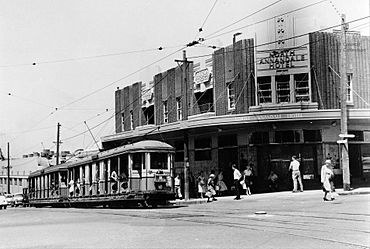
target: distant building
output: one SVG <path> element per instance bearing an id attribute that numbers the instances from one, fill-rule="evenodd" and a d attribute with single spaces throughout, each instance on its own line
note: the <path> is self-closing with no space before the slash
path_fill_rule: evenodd
<path id="1" fill-rule="evenodd" d="M 32 154 L 32 156 L 27 156 L 27 157 L 11 159 L 10 162 L 10 180 L 8 180 L 8 163 L 7 159 L 0 161 L 0 192 L 8 192 L 8 186 L 10 183 L 10 193 L 14 194 L 15 193 L 22 193 L 24 188 L 28 188 L 28 177 L 30 172 L 48 167 L 49 165 L 47 158 Z"/>
<path id="2" fill-rule="evenodd" d="M 340 151 L 337 142 L 340 138 L 340 81 L 339 75 L 340 41 L 339 34 L 319 32 L 308 34 L 306 41 L 298 43 L 293 41 L 284 42 L 281 32 L 290 27 L 281 26 L 282 18 L 276 18 L 276 43 L 264 46 L 256 46 L 254 39 L 241 40 L 231 45 L 216 51 L 203 65 L 190 63 L 186 69 L 186 81 L 182 80 L 184 66 L 174 68 L 154 76 L 153 91 L 150 100 L 150 112 L 147 103 L 143 101 L 142 83 L 139 82 L 116 91 L 116 133 L 102 138 L 103 147 L 107 149 L 135 141 L 149 138 L 163 140 L 176 147 L 175 166 L 176 173 L 182 173 L 184 165 L 184 142 L 188 143 L 190 173 L 195 176 L 201 171 L 208 173 L 212 170 L 224 172 L 224 179 L 230 188 L 232 181 L 231 163 L 235 161 L 242 170 L 247 162 L 253 164 L 255 175 L 255 191 L 262 192 L 267 190 L 267 178 L 270 171 L 274 170 L 279 176 L 281 189 L 291 189 L 291 177 L 288 170 L 291 155 L 297 155 L 301 161 L 301 169 L 306 187 L 320 187 L 320 167 L 326 158 L 331 158 L 335 165 L 335 174 L 343 174 L 340 165 Z M 370 37 L 365 37 L 355 32 L 347 32 L 347 80 L 348 132 L 356 137 L 349 140 L 349 153 L 350 169 L 353 179 L 362 179 L 370 175 Z"/>

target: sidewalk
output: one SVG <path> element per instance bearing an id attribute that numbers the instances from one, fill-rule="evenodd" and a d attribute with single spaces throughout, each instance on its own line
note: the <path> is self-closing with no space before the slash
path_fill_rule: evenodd
<path id="1" fill-rule="evenodd" d="M 339 195 L 353 195 L 366 194 L 370 194 L 370 187 L 359 187 L 361 188 L 357 188 L 350 191 L 345 191 L 342 189 L 336 189 L 336 193 Z M 177 199 L 173 201 L 170 201 L 171 204 L 180 206 L 185 205 L 203 204 L 207 203 L 207 198 L 196 198 L 198 199 L 181 200 Z M 271 198 L 271 196 L 282 195 L 290 195 L 293 193 L 290 191 L 280 191 L 282 192 L 277 192 L 263 193 L 252 195 L 261 198 L 267 197 Z M 218 201 L 231 201 L 236 197 L 234 196 L 224 196 L 220 197 L 216 197 Z M 299 194 L 310 194 L 318 192 L 322 194 L 322 190 L 309 190 Z"/>

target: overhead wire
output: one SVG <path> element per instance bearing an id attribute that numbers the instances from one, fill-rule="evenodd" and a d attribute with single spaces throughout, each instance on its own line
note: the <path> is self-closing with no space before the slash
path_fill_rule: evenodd
<path id="1" fill-rule="evenodd" d="M 209 35 L 210 36 L 211 36 L 220 32 L 242 21 L 259 13 L 275 5 L 284 0 L 278 0 L 274 2 L 248 15 L 234 22 L 219 29 Z"/>
<path id="2" fill-rule="evenodd" d="M 104 54 L 88 56 L 77 57 L 71 58 L 53 60 L 49 60 L 41 61 L 40 62 L 34 61 L 30 63 L 11 64 L 9 65 L 0 65 L 0 68 L 14 67 L 27 66 L 33 66 L 47 64 L 52 64 L 68 62 L 73 61 L 89 60 L 92 59 L 103 58 L 108 57 L 125 55 L 138 53 L 142 53 L 155 51 L 180 47 L 184 46 L 182 45 L 174 45 L 176 46 L 161 47 L 148 49 L 136 50 L 121 52 Z"/>
<path id="3" fill-rule="evenodd" d="M 239 30 L 242 29 L 256 25 L 273 19 L 283 15 L 287 15 L 304 9 L 320 4 L 324 2 L 326 2 L 329 0 L 322 0 L 317 2 L 303 6 L 280 14 L 255 22 L 244 26 L 239 27 L 223 33 L 216 35 L 212 36 L 212 34 L 210 35 L 205 37 L 205 40 L 210 40 L 220 36 L 234 32 Z"/>

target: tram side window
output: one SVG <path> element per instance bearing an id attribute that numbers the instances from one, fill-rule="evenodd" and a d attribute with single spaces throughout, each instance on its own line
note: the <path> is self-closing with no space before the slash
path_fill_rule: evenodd
<path id="1" fill-rule="evenodd" d="M 143 153 L 134 153 L 133 156 L 133 162 L 132 169 L 135 170 L 136 170 L 140 171 L 141 169 L 141 165 L 143 165 L 144 161 L 144 157 Z"/>
<path id="2" fill-rule="evenodd" d="M 168 169 L 167 156 L 169 154 L 165 153 L 151 153 L 150 160 L 151 158 L 150 167 L 152 169 Z"/>

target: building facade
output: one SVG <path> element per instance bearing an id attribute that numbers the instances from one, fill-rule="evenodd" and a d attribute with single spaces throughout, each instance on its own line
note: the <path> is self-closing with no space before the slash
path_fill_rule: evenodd
<path id="1" fill-rule="evenodd" d="M 308 188 L 320 188 L 320 169 L 325 159 L 331 158 L 334 163 L 337 184 L 342 183 L 341 176 L 342 172 L 340 160 L 339 140 L 341 116 L 339 64 L 340 54 L 340 37 L 338 32 L 327 33 L 318 32 L 309 34 L 306 42 L 297 46 L 294 42 L 284 43 L 280 39 L 266 47 L 255 45 L 255 39 L 240 40 L 231 45 L 214 52 L 213 56 L 201 64 L 185 63 L 180 66 L 154 76 L 153 81 L 147 85 L 139 82 L 116 91 L 116 133 L 102 138 L 103 147 L 107 149 L 135 141 L 149 138 L 163 140 L 176 147 L 175 165 L 177 173 L 183 173 L 185 157 L 189 159 L 190 183 L 202 171 L 208 175 L 211 170 L 224 173 L 224 179 L 229 188 L 232 186 L 232 176 L 231 163 L 235 162 L 241 170 L 248 164 L 252 164 L 255 174 L 254 192 L 264 192 L 268 190 L 267 177 L 272 169 L 280 178 L 280 190 L 289 190 L 292 186 L 289 165 L 292 154 L 300 158 L 304 185 Z M 349 158 L 352 181 L 360 181 L 368 178 L 370 168 L 370 39 L 355 32 L 346 32 L 348 133 L 356 136 L 349 140 Z M 183 154 L 188 149 L 188 155 Z"/>

